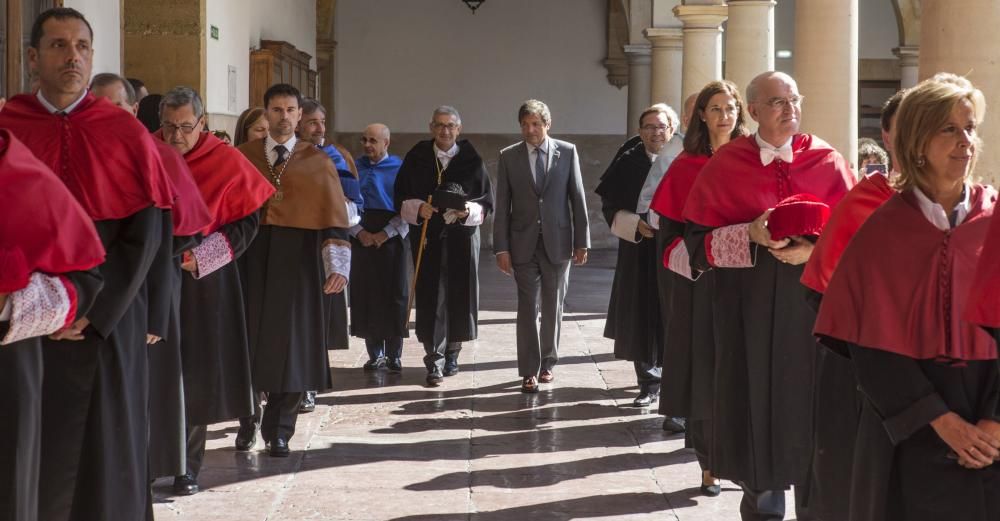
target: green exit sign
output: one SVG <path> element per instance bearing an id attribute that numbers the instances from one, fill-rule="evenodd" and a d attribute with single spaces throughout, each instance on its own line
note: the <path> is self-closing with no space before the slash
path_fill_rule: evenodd
<path id="1" fill-rule="evenodd" d="M 219 29 L 217 26 L 211 25 L 210 28 L 210 34 L 211 38 L 215 40 L 219 40 Z"/>

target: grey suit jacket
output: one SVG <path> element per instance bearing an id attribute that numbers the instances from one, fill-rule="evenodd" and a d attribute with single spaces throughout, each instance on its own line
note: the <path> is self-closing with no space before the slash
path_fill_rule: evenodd
<path id="1" fill-rule="evenodd" d="M 564 262 L 572 258 L 574 248 L 590 248 L 589 224 L 578 154 L 574 144 L 550 138 L 552 152 L 551 162 L 540 191 L 537 187 L 531 171 L 528 145 L 523 141 L 502 150 L 499 156 L 493 242 L 494 253 L 509 251 L 514 264 L 529 262 L 537 246 L 539 231 L 542 235 L 546 254 L 552 262 Z"/>

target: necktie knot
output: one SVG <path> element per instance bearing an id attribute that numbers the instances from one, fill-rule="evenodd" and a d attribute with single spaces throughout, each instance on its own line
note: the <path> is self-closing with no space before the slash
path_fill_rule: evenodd
<path id="1" fill-rule="evenodd" d="M 274 149 L 277 156 L 275 163 L 275 167 L 281 164 L 287 159 L 288 152 L 287 148 L 283 145 L 277 145 Z"/>

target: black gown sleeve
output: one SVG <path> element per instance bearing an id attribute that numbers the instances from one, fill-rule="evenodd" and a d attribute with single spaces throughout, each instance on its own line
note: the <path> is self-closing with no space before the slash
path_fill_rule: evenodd
<path id="1" fill-rule="evenodd" d="M 243 218 L 232 222 L 221 227 L 217 231 L 226 237 L 233 252 L 233 256 L 234 260 L 239 258 L 247 249 L 255 238 L 259 228 L 260 216 L 260 209 Z"/>
<path id="2" fill-rule="evenodd" d="M 705 246 L 705 238 L 716 228 L 700 225 L 689 221 L 685 228 L 684 240 L 690 260 L 692 272 L 702 272 L 707 271 L 713 267 L 708 263 L 708 258 Z"/>
<path id="3" fill-rule="evenodd" d="M 77 301 L 77 307 L 74 321 L 86 316 L 103 286 L 103 279 L 98 268 L 96 267 L 90 270 L 66 273 L 64 275 L 73 285 L 76 291 Z"/>
<path id="4" fill-rule="evenodd" d="M 893 444 L 897 445 L 950 410 L 948 406 L 915 360 L 898 354 L 851 344 L 849 348 L 862 392 L 875 407 Z"/>
<path id="5" fill-rule="evenodd" d="M 159 254 L 169 254 L 170 250 L 161 250 L 160 244 L 171 239 L 172 226 L 169 218 L 164 211 L 154 207 L 149 207 L 123 219 L 95 222 L 96 227 L 106 250 L 106 260 L 99 268 L 105 284 L 87 316 L 92 326 L 103 338 L 107 338 L 142 289 L 148 273 Z"/>
<path id="6" fill-rule="evenodd" d="M 148 316 L 147 333 L 166 339 L 169 327 L 174 288 L 177 281 L 177 257 L 184 251 L 197 243 L 197 237 L 180 237 L 174 236 L 171 240 L 162 242 L 160 246 L 161 250 L 170 250 L 167 252 L 161 251 L 157 253 L 156 258 L 148 273 L 145 288 L 148 305 Z M 171 219 L 171 214 L 164 211 L 164 218 Z"/>

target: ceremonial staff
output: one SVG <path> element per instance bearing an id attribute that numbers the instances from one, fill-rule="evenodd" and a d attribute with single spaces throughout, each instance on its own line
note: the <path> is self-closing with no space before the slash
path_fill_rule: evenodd
<path id="1" fill-rule="evenodd" d="M 410 285 L 410 291 L 405 315 L 408 325 L 410 315 L 414 302 L 416 285 L 422 260 L 422 256 L 426 243 L 426 236 L 428 225 L 430 219 L 425 219 L 422 225 L 417 256 L 412 281 Z M 435 157 L 435 163 L 437 170 L 437 187 L 441 185 L 443 174 L 440 161 Z M 433 192 L 428 196 L 426 204 L 431 205 L 433 198 Z"/>

